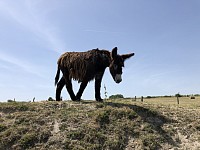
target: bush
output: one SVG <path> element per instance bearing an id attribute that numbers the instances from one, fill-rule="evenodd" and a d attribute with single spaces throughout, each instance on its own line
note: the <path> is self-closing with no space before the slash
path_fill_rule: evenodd
<path id="1" fill-rule="evenodd" d="M 28 133 L 24 135 L 19 141 L 21 147 L 27 149 L 25 148 L 33 147 L 35 144 L 36 143 L 38 142 L 37 135 L 36 133 Z"/>
<path id="2" fill-rule="evenodd" d="M 151 98 L 156 98 L 156 96 L 147 96 L 146 98 L 150 99 Z"/>
<path id="3" fill-rule="evenodd" d="M 110 112 L 108 111 L 104 111 L 106 112 L 102 112 L 98 114 L 96 118 L 96 122 L 101 126 L 99 127 L 104 127 L 105 125 L 110 123 L 110 117 L 109 119 Z"/>
<path id="4" fill-rule="evenodd" d="M 16 102 L 13 100 L 9 100 L 11 99 L 7 100 L 7 102 Z"/>
<path id="5" fill-rule="evenodd" d="M 175 94 L 175 97 L 181 97 L 183 96 L 179 93 Z"/>
<path id="6" fill-rule="evenodd" d="M 169 97 L 173 97 L 170 95 L 165 95 L 162 97 L 168 98 Z"/>
<path id="7" fill-rule="evenodd" d="M 115 94 L 117 95 L 112 95 L 108 98 L 110 99 L 114 99 L 123 98 L 125 97 L 121 94 Z"/>
<path id="8" fill-rule="evenodd" d="M 7 126 L 2 124 L 0 124 L 0 132 L 1 132 L 7 129 Z"/>
<path id="9" fill-rule="evenodd" d="M 48 101 L 56 101 L 51 97 L 50 98 L 49 96 Z"/>

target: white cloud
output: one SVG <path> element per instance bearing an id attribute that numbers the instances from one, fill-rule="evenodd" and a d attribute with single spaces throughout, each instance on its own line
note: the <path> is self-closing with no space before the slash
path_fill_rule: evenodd
<path id="1" fill-rule="evenodd" d="M 48 12 L 42 13 L 38 8 L 39 4 L 38 0 L 37 2 L 31 0 L 27 0 L 25 1 L 20 1 L 22 2 L 16 1 L 17 2 L 10 1 L 6 1 L 0 2 L 0 11 L 2 16 L 8 18 L 10 18 L 15 21 L 20 25 L 26 28 L 27 29 L 33 34 L 39 37 L 44 43 L 48 48 L 58 53 L 62 53 L 65 48 L 65 44 L 58 37 L 56 33 L 58 29 L 54 27 L 50 27 L 51 23 L 46 20 L 45 18 L 45 14 L 49 13 Z M 43 10 L 49 11 L 51 11 L 47 9 Z"/>
<path id="2" fill-rule="evenodd" d="M 11 56 L 6 54 L 2 52 L 0 52 L 0 60 L 4 61 L 8 63 L 10 63 L 21 68 L 23 70 L 27 72 L 38 76 L 39 77 L 45 78 L 46 77 L 42 75 L 38 70 L 37 66 L 35 66 L 31 64 L 30 64 L 27 62 L 23 61 Z M 9 69 L 7 66 L 6 69 Z"/>
<path id="3" fill-rule="evenodd" d="M 63 49 L 65 49 L 65 44 L 58 37 L 56 33 L 60 30 L 54 27 L 50 25 L 52 24 L 46 20 L 48 19 L 45 19 L 45 14 L 48 14 L 51 9 L 41 9 L 41 5 L 39 4 L 43 1 L 22 0 L 16 1 L 11 1 L 7 0 L 5 1 L 0 1 L 0 17 L 4 18 L 10 22 L 15 22 L 14 26 L 19 26 L 25 28 L 30 34 L 38 37 L 43 45 L 47 47 L 47 49 L 57 52 L 58 54 L 63 53 Z M 27 60 L 23 60 L 18 58 L 13 54 L 12 53 L 8 53 L 5 47 L 0 49 L 0 60 L 7 62 L 19 67 L 23 70 L 27 72 L 38 76 L 44 78 L 44 76 L 40 73 L 44 71 L 40 68 L 43 66 L 37 66 Z M 8 69 L 9 71 L 9 67 L 5 68 L 5 66 L 1 66 L 1 68 Z"/>

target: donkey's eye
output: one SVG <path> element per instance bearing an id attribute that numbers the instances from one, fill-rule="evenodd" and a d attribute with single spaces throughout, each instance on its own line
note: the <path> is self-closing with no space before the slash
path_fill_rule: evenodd
<path id="1" fill-rule="evenodd" d="M 113 65 L 115 70 L 119 67 L 115 64 Z"/>

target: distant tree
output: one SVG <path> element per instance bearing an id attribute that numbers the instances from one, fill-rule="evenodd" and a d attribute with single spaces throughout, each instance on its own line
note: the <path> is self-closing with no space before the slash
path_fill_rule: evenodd
<path id="1" fill-rule="evenodd" d="M 13 100 L 9 100 L 11 99 L 7 100 L 7 102 L 16 102 Z"/>
<path id="2" fill-rule="evenodd" d="M 156 96 L 147 96 L 146 98 L 150 99 L 151 98 L 156 98 Z"/>
<path id="3" fill-rule="evenodd" d="M 170 95 L 165 95 L 162 97 L 173 97 Z"/>
<path id="4" fill-rule="evenodd" d="M 181 97 L 183 96 L 179 93 L 175 94 L 175 97 Z"/>
<path id="5" fill-rule="evenodd" d="M 148 99 L 152 98 L 152 96 L 148 96 L 145 98 L 149 98 Z"/>
<path id="6" fill-rule="evenodd" d="M 112 95 L 108 98 L 110 99 L 114 99 L 123 98 L 125 97 L 121 94 L 115 94 L 117 95 Z"/>

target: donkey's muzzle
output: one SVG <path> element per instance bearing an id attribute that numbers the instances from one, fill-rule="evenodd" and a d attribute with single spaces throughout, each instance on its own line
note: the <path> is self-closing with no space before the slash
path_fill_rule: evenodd
<path id="1" fill-rule="evenodd" d="M 115 77 L 115 81 L 116 83 L 120 83 L 122 80 L 121 74 L 116 74 Z"/>

